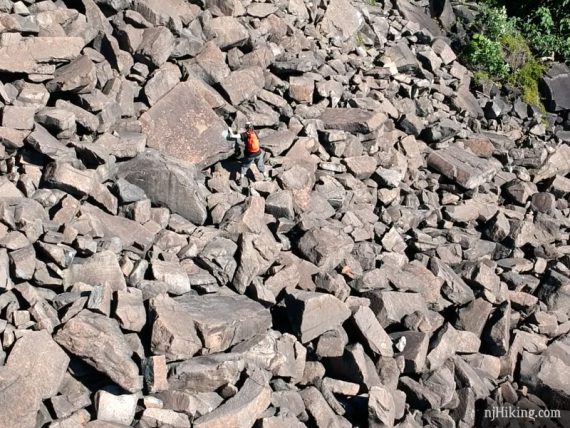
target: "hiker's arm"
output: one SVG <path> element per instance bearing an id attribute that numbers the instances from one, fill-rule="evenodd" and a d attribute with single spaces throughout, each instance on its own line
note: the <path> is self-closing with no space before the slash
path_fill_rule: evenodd
<path id="1" fill-rule="evenodd" d="M 228 128 L 228 137 L 226 138 L 230 139 L 237 140 L 238 143 L 241 142 L 242 138 L 241 134 L 237 133 L 234 134 L 231 129 L 232 128 Z"/>

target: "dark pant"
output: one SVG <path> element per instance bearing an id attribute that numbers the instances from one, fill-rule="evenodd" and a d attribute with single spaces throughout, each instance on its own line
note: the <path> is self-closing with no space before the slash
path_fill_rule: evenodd
<path id="1" fill-rule="evenodd" d="M 252 155 L 245 155 L 242 160 L 241 167 L 241 176 L 245 176 L 252 163 L 255 162 L 258 169 L 261 173 L 264 173 L 265 169 L 264 161 L 263 156 L 263 152 L 259 152 L 258 154 Z"/>

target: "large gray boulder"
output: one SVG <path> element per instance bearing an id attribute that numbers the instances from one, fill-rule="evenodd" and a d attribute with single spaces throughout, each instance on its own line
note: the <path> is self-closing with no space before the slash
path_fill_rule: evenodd
<path id="1" fill-rule="evenodd" d="M 0 72 L 12 73 L 43 74 L 51 74 L 55 72 L 55 63 L 68 62 L 73 59 L 78 57 L 86 42 L 81 37 L 28 37 L 22 38 L 19 42 L 0 47 Z"/>
<path id="2" fill-rule="evenodd" d="M 130 358 L 133 352 L 126 340 L 116 320 L 107 317 L 87 310 L 83 310 L 64 325 L 63 329 L 59 330 L 55 337 L 56 342 L 73 354 L 79 357 L 99 371 L 106 374 L 110 379 L 129 392 L 136 392 L 142 390 L 142 379 L 139 375 L 139 369 L 136 363 Z"/>
<path id="3" fill-rule="evenodd" d="M 122 178 L 144 190 L 153 203 L 167 207 L 174 213 L 181 215 L 195 224 L 201 225 L 205 222 L 207 215 L 206 203 L 198 187 L 199 173 L 194 166 L 177 161 L 173 158 L 164 156 L 153 150 L 147 150 L 131 160 L 120 164 L 118 175 Z"/>
<path id="4" fill-rule="evenodd" d="M 546 106 L 550 112 L 558 112 L 570 109 L 570 92 L 568 89 L 570 86 L 570 68 L 568 65 L 561 63 L 556 63 L 546 72 L 541 82 L 541 89 L 543 94 L 546 98 Z"/>
<path id="5" fill-rule="evenodd" d="M 234 154 L 234 144 L 224 138 L 224 132 L 228 129 L 222 119 L 217 116 L 194 83 L 190 81 L 180 83 L 142 115 L 140 119 L 144 132 L 148 135 L 147 143 L 148 147 L 158 149 L 163 153 L 181 161 L 196 165 L 200 168 L 207 167 Z"/>
<path id="6" fill-rule="evenodd" d="M 183 311 L 194 324 L 199 335 L 202 339 L 204 347 L 210 353 L 225 351 L 234 345 L 266 331 L 271 325 L 271 316 L 268 310 L 258 303 L 245 296 L 234 296 L 212 295 L 196 296 L 188 294 L 175 299 Z"/>

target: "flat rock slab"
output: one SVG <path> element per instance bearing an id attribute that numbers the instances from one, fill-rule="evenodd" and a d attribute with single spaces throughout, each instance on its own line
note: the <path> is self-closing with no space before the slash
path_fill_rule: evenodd
<path id="1" fill-rule="evenodd" d="M 42 330 L 37 332 L 30 332 L 18 340 L 12 349 L 6 363 L 7 367 L 16 370 L 25 378 L 28 383 L 34 383 L 34 388 L 38 390 L 40 399 L 46 399 L 54 396 L 57 394 L 62 383 L 69 363 L 69 358 L 60 346 L 54 341 L 46 330 Z"/>
<path id="2" fill-rule="evenodd" d="M 66 272 L 64 282 L 70 286 L 78 282 L 83 282 L 87 284 L 95 286 L 100 285 L 108 285 L 113 291 L 124 290 L 127 286 L 116 255 L 110 251 L 104 251 L 84 260 L 79 263 L 73 263 Z"/>
<path id="3" fill-rule="evenodd" d="M 144 131 L 147 135 L 147 145 L 179 160 L 205 168 L 234 154 L 234 145 L 223 137 L 227 127 L 222 119 L 218 117 L 206 100 L 201 96 L 199 91 L 192 82 L 181 82 L 141 116 L 140 120 Z"/>
<path id="4" fill-rule="evenodd" d="M 199 356 L 188 359 L 178 364 L 173 365 L 168 379 L 169 389 L 171 391 L 210 392 L 214 392 L 223 386 L 236 383 L 245 367 L 245 362 L 238 353 L 219 353 L 214 355 Z"/>
<path id="5" fill-rule="evenodd" d="M 142 390 L 142 379 L 139 375 L 139 369 L 137 365 L 131 358 L 133 352 L 122 333 L 117 321 L 100 314 L 95 313 L 88 310 L 84 310 L 65 324 L 64 328 L 56 334 L 55 339 L 59 344 L 75 355 L 81 358 L 90 365 L 108 376 L 112 380 L 129 392 L 136 392 Z"/>
<path id="6" fill-rule="evenodd" d="M 133 2 L 133 9 L 138 12 L 154 25 L 168 25 L 173 22 L 180 22 L 186 26 L 196 18 L 200 10 L 198 6 L 187 2 L 183 0 L 137 0 Z"/>
<path id="7" fill-rule="evenodd" d="M 202 343 L 196 332 L 193 316 L 187 312 L 185 307 L 163 293 L 150 301 L 150 306 L 154 314 L 151 342 L 151 350 L 156 355 L 165 355 L 167 361 L 173 361 L 190 358 L 198 352 L 202 348 Z"/>
<path id="8" fill-rule="evenodd" d="M 54 397 L 58 392 L 63 383 L 70 359 L 60 346 L 54 341 L 46 330 L 34 332 L 29 331 L 16 342 L 11 351 L 5 366 L 0 368 L 0 416 L 2 426 L 11 427 L 33 428 L 36 424 L 37 413 L 40 407 L 42 400 Z"/>
<path id="9" fill-rule="evenodd" d="M 41 74 L 52 74 L 55 70 L 55 63 L 67 62 L 79 56 L 81 51 L 85 45 L 85 41 L 79 37 L 31 37 L 29 38 L 24 38 L 17 43 L 11 44 L 0 48 L 0 72 L 14 73 Z"/>
<path id="10" fill-rule="evenodd" d="M 36 389 L 30 388 L 30 384 L 22 380 L 23 375 L 16 370 L 4 366 L 0 366 L 0 384 L 2 387 L 0 390 L 0 414 L 3 426 L 26 428 L 34 428 L 36 424 L 37 413 L 41 404 L 41 400 Z"/>
<path id="11" fill-rule="evenodd" d="M 24 194 L 16 187 L 16 185 L 9 181 L 7 177 L 0 177 L 0 202 L 6 202 L 11 203 L 24 198 Z"/>
<path id="12" fill-rule="evenodd" d="M 570 172 L 570 146 L 563 144 L 557 148 L 555 153 L 551 155 L 548 159 L 536 174 L 533 179 L 534 184 L 544 180 L 559 175 L 564 176 Z"/>
<path id="13" fill-rule="evenodd" d="M 260 304 L 244 296 L 205 295 L 201 296 L 186 295 L 175 299 L 193 321 L 207 351 L 211 353 L 224 351 L 236 344 L 264 332 L 271 327 L 272 319 L 269 311 Z"/>
<path id="14" fill-rule="evenodd" d="M 254 425 L 255 422 L 267 408 L 271 401 L 271 389 L 269 385 L 260 383 L 249 377 L 235 396 L 213 411 L 195 421 L 193 427 L 200 428 L 225 428 L 229 427 L 242 428 L 248 428 Z"/>
<path id="15" fill-rule="evenodd" d="M 124 247 L 134 246 L 143 251 L 148 250 L 154 241 L 154 234 L 138 223 L 123 217 L 113 216 L 92 205 L 84 204 L 81 208 L 81 215 L 96 222 L 100 226 L 105 238 L 109 238 L 116 237 L 120 238 Z"/>
<path id="16" fill-rule="evenodd" d="M 289 317 L 292 327 L 302 343 L 307 343 L 325 332 L 341 325 L 351 315 L 350 310 L 346 304 L 330 294 L 299 290 L 295 290 L 286 296 L 286 302 Z"/>
<path id="17" fill-rule="evenodd" d="M 352 251 L 354 244 L 351 238 L 343 232 L 339 230 L 331 228 L 314 228 L 304 234 L 297 244 L 300 251 L 307 259 L 326 272 L 336 268 L 348 254 Z"/>
<path id="18" fill-rule="evenodd" d="M 364 22 L 363 16 L 352 4 L 349 0 L 331 0 L 326 9 L 326 12 L 320 25 L 320 29 L 330 37 L 338 36 L 343 40 L 347 40 L 355 34 Z"/>
<path id="19" fill-rule="evenodd" d="M 353 133 L 361 133 L 365 134 L 373 131 L 379 127 L 385 122 L 387 118 L 385 114 L 381 112 L 377 112 L 356 108 L 327 108 L 321 115 L 319 119 L 323 121 L 325 129 L 335 129 Z"/>
<path id="20" fill-rule="evenodd" d="M 391 339 L 382 327 L 376 317 L 373 311 L 369 307 L 361 306 L 353 315 L 353 320 L 362 336 L 364 337 L 372 351 L 379 355 L 387 357 L 393 357 L 392 343 Z"/>
<path id="21" fill-rule="evenodd" d="M 407 0 L 400 0 L 394 3 L 404 18 L 415 23 L 419 24 L 421 28 L 427 30 L 435 37 L 442 35 L 438 23 L 428 15 L 423 8 L 417 6 L 414 2 Z"/>
<path id="22" fill-rule="evenodd" d="M 153 203 L 170 208 L 171 211 L 182 216 L 193 223 L 200 225 L 204 223 L 207 217 L 206 202 L 199 192 L 197 179 L 199 174 L 195 167 L 161 155 L 155 151 L 149 150 L 126 162 L 121 163 L 119 167 L 119 177 L 120 177 L 144 190 Z"/>
<path id="23" fill-rule="evenodd" d="M 428 165 L 463 187 L 467 189 L 473 189 L 486 182 L 492 179 L 500 168 L 495 161 L 480 158 L 470 152 L 463 149 L 457 146 L 451 146 L 448 148 L 432 152 L 427 159 Z"/>

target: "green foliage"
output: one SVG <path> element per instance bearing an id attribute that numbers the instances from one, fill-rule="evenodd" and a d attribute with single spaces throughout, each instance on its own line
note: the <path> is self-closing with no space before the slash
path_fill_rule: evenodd
<path id="1" fill-rule="evenodd" d="M 361 32 L 357 32 L 355 36 L 356 41 L 357 45 L 361 47 L 365 47 L 364 39 L 362 34 Z"/>
<path id="2" fill-rule="evenodd" d="M 544 65 L 533 55 L 556 55 L 570 60 L 570 0 L 488 0 L 481 6 L 478 18 L 471 29 L 473 35 L 463 55 L 465 61 L 475 70 L 474 80 L 476 84 L 482 85 L 492 80 L 499 84 L 507 82 L 521 91 L 523 101 L 545 111 L 540 99 L 539 82 L 545 71 Z M 517 7 L 518 16 L 508 16 Z"/>
<path id="3" fill-rule="evenodd" d="M 524 102 L 540 108 L 545 112 L 544 107 L 540 100 L 539 87 L 538 83 L 544 74 L 545 69 L 544 65 L 533 59 L 531 59 L 513 74 L 509 77 L 508 82 L 512 85 L 520 89 L 522 93 L 522 98 Z"/>
<path id="4" fill-rule="evenodd" d="M 530 47 L 538 56 L 553 56 L 557 59 L 570 63 L 570 0 L 486 0 L 481 12 L 481 16 L 486 18 L 490 16 L 496 21 L 501 23 L 504 17 L 502 11 L 506 7 L 510 22 L 515 24 L 517 30 L 524 34 Z M 487 12 L 487 9 L 496 9 L 496 12 Z"/>
<path id="5" fill-rule="evenodd" d="M 482 85 L 492 80 L 487 72 L 481 71 L 477 71 L 473 73 L 474 79 L 474 80 L 477 85 Z"/>
<path id="6" fill-rule="evenodd" d="M 533 58 L 532 53 L 525 38 L 518 32 L 514 31 L 502 35 L 499 39 L 505 60 L 513 70 L 519 69 L 530 60 Z"/>
<path id="7" fill-rule="evenodd" d="M 506 8 L 504 6 L 499 8 L 491 7 L 482 4 L 480 11 L 477 24 L 479 27 L 478 31 L 492 40 L 497 40 L 506 34 L 511 33 L 515 31 L 515 21 L 514 21 L 508 17 Z"/>
<path id="8" fill-rule="evenodd" d="M 510 71 L 510 67 L 503 57 L 502 49 L 499 42 L 491 40 L 482 34 L 478 33 L 474 35 L 465 52 L 465 59 L 469 65 L 478 71 L 482 71 L 502 79 L 507 77 Z"/>
<path id="9" fill-rule="evenodd" d="M 552 10 L 547 7 L 541 6 L 536 9 L 522 24 L 523 30 L 532 46 L 538 54 L 548 56 L 556 54 L 565 59 L 570 61 L 570 51 L 569 47 L 570 41 L 570 17 L 563 17 L 556 23 L 552 15 Z"/>

